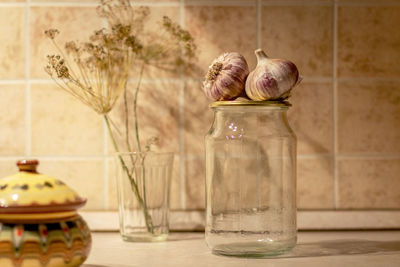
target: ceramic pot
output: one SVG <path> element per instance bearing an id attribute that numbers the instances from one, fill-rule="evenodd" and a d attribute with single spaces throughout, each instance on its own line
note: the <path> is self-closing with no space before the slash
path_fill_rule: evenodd
<path id="1" fill-rule="evenodd" d="M 0 179 L 0 267 L 31 267 L 78 266 L 82 264 L 88 256 L 91 246 L 91 234 L 86 222 L 77 214 L 77 209 L 85 204 L 86 200 L 82 198 L 73 190 L 60 180 L 37 172 L 36 168 L 38 164 L 38 160 L 23 160 L 16 163 L 20 170 L 17 174 Z"/>

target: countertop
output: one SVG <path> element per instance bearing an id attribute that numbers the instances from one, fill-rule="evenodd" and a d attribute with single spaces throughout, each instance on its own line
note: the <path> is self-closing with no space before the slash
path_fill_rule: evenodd
<path id="1" fill-rule="evenodd" d="M 176 232 L 170 233 L 167 241 L 158 243 L 136 243 L 124 242 L 116 232 L 94 232 L 92 249 L 89 257 L 82 267 L 116 267 L 139 266 L 172 266 L 176 267 L 183 266 L 227 266 L 231 267 L 240 266 L 294 266 L 298 267 L 305 266 L 309 267 L 316 266 L 361 266 L 365 267 L 372 266 L 400 266 L 400 231 L 390 231 L 311 231 L 299 232 L 297 245 L 290 253 L 273 258 L 251 259 L 220 256 L 211 254 L 204 241 L 204 233 L 196 232 L 180 233 Z"/>

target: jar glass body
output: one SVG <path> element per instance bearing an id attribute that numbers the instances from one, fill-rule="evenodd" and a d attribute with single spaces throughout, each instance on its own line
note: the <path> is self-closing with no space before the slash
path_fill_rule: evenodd
<path id="1" fill-rule="evenodd" d="M 295 246 L 297 238 L 296 215 L 296 138 L 288 123 L 286 113 L 288 105 L 226 106 L 214 106 L 214 122 L 206 137 L 206 228 L 205 233 L 206 243 L 214 253 L 223 255 L 256 257 L 281 254 Z"/>

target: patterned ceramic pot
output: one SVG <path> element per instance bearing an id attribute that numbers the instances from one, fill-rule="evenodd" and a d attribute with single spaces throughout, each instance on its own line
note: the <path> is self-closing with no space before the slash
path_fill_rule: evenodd
<path id="1" fill-rule="evenodd" d="M 36 169 L 38 160 L 23 160 L 18 162 L 19 172 L 14 175 L 0 179 L 0 267 L 29 267 L 78 266 L 86 260 L 91 247 L 91 233 L 86 223 L 77 213 L 77 209 L 85 204 L 86 200 L 77 195 L 71 188 L 58 179 L 38 173 Z"/>

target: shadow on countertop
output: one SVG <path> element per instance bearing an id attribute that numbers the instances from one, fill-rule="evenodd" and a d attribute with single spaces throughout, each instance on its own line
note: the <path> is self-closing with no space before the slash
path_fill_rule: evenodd
<path id="1" fill-rule="evenodd" d="M 306 257 L 332 256 L 345 255 L 375 254 L 400 253 L 400 241 L 380 241 L 358 240 L 336 240 L 332 241 L 324 241 L 312 243 L 301 243 L 296 245 L 293 250 L 285 254 L 273 257 L 274 258 L 283 258 Z"/>

